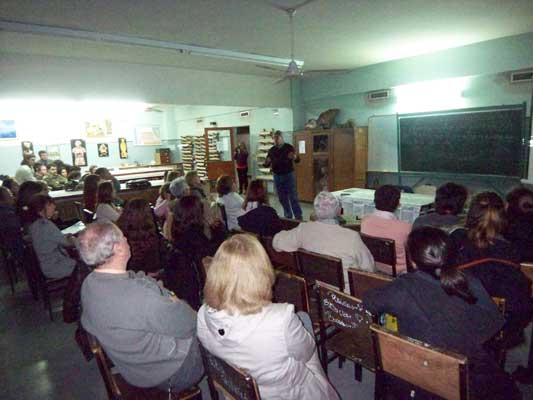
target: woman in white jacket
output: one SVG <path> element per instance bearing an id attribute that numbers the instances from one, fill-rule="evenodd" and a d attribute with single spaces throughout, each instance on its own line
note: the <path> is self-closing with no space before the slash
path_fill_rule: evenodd
<path id="1" fill-rule="evenodd" d="M 240 234 L 232 237 L 222 244 L 209 267 L 204 293 L 205 303 L 198 312 L 198 337 L 202 344 L 209 352 L 231 364 L 244 370 L 256 380 L 262 400 L 323 399 L 339 399 L 337 394 L 326 378 L 319 361 L 313 337 L 304 327 L 294 312 L 293 304 L 272 304 L 272 287 L 275 277 L 271 264 L 265 251 L 257 239 L 252 236 Z"/>

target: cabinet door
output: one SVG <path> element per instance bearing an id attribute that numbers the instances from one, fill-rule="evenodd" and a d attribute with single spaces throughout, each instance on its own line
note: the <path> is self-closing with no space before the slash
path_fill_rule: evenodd
<path id="1" fill-rule="evenodd" d="M 305 201 L 314 201 L 313 156 L 313 141 L 312 143 L 313 136 L 307 133 L 295 134 L 294 145 L 295 149 L 300 158 L 300 162 L 295 164 L 295 170 L 297 181 L 297 190 L 299 199 Z"/>
<path id="2" fill-rule="evenodd" d="M 329 138 L 333 140 L 333 152 L 330 158 L 332 166 L 331 167 L 331 174 L 333 177 L 332 191 L 345 189 L 353 187 L 354 152 L 354 138 L 353 134 L 345 133 L 336 133 Z"/>

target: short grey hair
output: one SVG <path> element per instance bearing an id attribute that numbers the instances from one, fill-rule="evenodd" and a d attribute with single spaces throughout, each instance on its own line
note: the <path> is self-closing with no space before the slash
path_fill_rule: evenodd
<path id="1" fill-rule="evenodd" d="M 322 191 L 315 197 L 314 202 L 314 209 L 317 219 L 333 219 L 338 216 L 340 209 L 340 203 L 337 197 L 330 192 Z"/>
<path id="2" fill-rule="evenodd" d="M 80 256 L 85 263 L 90 266 L 97 267 L 105 263 L 114 256 L 114 246 L 122 241 L 122 234 L 119 228 L 111 222 L 108 221 L 104 222 L 95 222 L 91 224 L 80 234 L 78 248 Z"/>
<path id="3" fill-rule="evenodd" d="M 186 181 L 185 177 L 179 177 L 175 179 L 170 183 L 169 191 L 170 189 L 171 194 L 177 198 L 180 198 L 184 196 L 186 191 L 189 187 Z"/>

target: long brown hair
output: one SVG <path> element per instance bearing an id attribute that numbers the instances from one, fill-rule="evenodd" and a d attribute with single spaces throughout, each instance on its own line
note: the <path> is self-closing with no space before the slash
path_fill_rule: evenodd
<path id="1" fill-rule="evenodd" d="M 189 195 L 178 199 L 173 211 L 174 216 L 171 231 L 171 235 L 174 241 L 178 240 L 185 232 L 191 228 L 195 227 L 202 230 L 204 225 L 204 219 L 203 204 L 197 196 Z"/>
<path id="2" fill-rule="evenodd" d="M 139 198 L 135 198 L 127 202 L 124 209 L 116 223 L 128 240 L 133 241 L 139 241 L 147 239 L 157 234 L 157 229 L 149 203 L 145 199 Z"/>
<path id="3" fill-rule="evenodd" d="M 97 200 L 98 185 L 100 181 L 101 177 L 95 174 L 91 174 L 86 176 L 84 180 L 83 189 L 83 199 L 84 207 L 91 211 L 95 211 Z"/>
<path id="4" fill-rule="evenodd" d="M 468 231 L 468 238 L 479 248 L 485 248 L 493 244 L 495 239 L 504 231 L 506 224 L 503 201 L 495 192 L 484 192 L 475 196 L 470 205 L 465 226 Z"/>
<path id="5" fill-rule="evenodd" d="M 114 189 L 113 185 L 111 181 L 104 181 L 99 183 L 98 188 L 97 194 L 98 204 L 109 204 L 113 202 L 114 198 Z"/>
<path id="6" fill-rule="evenodd" d="M 249 186 L 247 192 L 245 200 L 243 204 L 243 209 L 246 210 L 248 203 L 253 202 L 257 202 L 259 205 L 264 204 L 268 205 L 268 200 L 266 190 L 263 181 L 259 179 L 256 179 L 251 181 Z"/>

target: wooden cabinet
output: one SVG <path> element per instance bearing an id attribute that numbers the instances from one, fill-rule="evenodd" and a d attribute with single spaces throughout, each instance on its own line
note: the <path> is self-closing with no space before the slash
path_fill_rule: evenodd
<path id="1" fill-rule="evenodd" d="M 294 146 L 300 158 L 300 163 L 295 164 L 295 169 L 297 180 L 298 195 L 300 200 L 307 201 L 313 201 L 316 194 L 323 190 L 334 191 L 354 187 L 364 188 L 366 184 L 368 131 L 366 127 L 353 128 L 337 128 L 326 130 L 319 129 L 302 131 L 294 134 Z"/>

